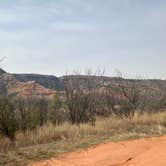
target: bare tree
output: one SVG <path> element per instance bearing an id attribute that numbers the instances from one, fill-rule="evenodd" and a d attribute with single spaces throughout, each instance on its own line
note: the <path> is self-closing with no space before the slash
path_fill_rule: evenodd
<path id="1" fill-rule="evenodd" d="M 70 119 L 73 124 L 85 123 L 89 122 L 93 125 L 95 125 L 95 97 L 93 93 L 89 92 L 86 93 L 80 90 L 75 90 L 77 91 L 68 91 L 67 94 L 67 100 L 66 100 L 70 116 Z"/>
<path id="2" fill-rule="evenodd" d="M 114 92 L 112 89 L 112 92 L 107 95 L 108 100 L 108 107 L 117 115 L 122 118 L 124 117 L 131 118 L 134 116 L 135 112 L 138 107 L 140 103 L 140 100 L 142 92 L 141 86 L 140 86 L 138 81 L 133 79 L 134 80 L 125 79 L 122 77 L 122 73 L 119 72 L 119 71 L 117 72 L 118 78 L 117 82 L 118 80 L 117 87 L 118 91 Z"/>
<path id="3" fill-rule="evenodd" d="M 151 85 L 150 84 L 147 88 L 146 86 L 146 91 L 144 93 L 141 98 L 141 110 L 144 111 L 156 111 L 154 112 L 159 111 L 161 111 L 166 109 L 166 89 L 164 81 L 162 84 L 158 84 L 157 86 Z"/>
<path id="4" fill-rule="evenodd" d="M 65 87 L 66 97 L 66 101 L 68 112 L 69 110 L 70 118 L 71 122 L 74 124 L 84 123 L 89 122 L 93 125 L 95 125 L 95 119 L 96 105 L 98 93 L 97 90 L 98 77 L 94 75 L 91 75 L 91 70 L 87 70 L 85 75 L 80 75 L 80 73 L 70 76 L 66 76 L 70 78 L 68 82 Z"/>

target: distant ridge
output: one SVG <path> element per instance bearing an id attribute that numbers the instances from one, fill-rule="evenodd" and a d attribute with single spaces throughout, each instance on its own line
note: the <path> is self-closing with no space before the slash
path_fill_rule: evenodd
<path id="1" fill-rule="evenodd" d="M 54 90 L 62 90 L 63 88 L 63 87 L 61 83 L 59 78 L 55 76 L 49 75 L 33 74 L 12 74 L 16 79 L 22 82 L 34 81 L 39 84 L 45 87 L 46 88 Z"/>
<path id="2" fill-rule="evenodd" d="M 8 91 L 16 91 L 20 93 L 31 95 L 32 94 L 40 94 L 40 90 L 42 95 L 50 95 L 57 91 L 63 91 L 65 86 L 70 84 L 73 81 L 77 80 L 83 89 L 89 87 L 89 83 L 88 82 L 89 80 L 99 87 L 103 87 L 108 86 L 113 88 L 117 86 L 120 83 L 130 82 L 131 84 L 135 82 L 143 86 L 145 85 L 149 87 L 158 88 L 166 87 L 166 80 L 154 79 L 125 79 L 117 77 L 100 76 L 90 75 L 70 75 L 59 77 L 54 76 L 50 75 L 34 74 L 12 74 L 8 73 L 2 69 L 0 69 L 0 88 L 3 89 L 4 85 L 7 86 Z M 23 91 L 24 88 L 24 93 Z"/>
<path id="3" fill-rule="evenodd" d="M 34 81 L 30 81 L 24 82 L 18 80 L 13 76 L 15 75 L 5 72 L 2 68 L 0 71 L 0 91 L 1 95 L 4 94 L 14 95 L 19 96 L 44 96 L 48 97 L 52 96 L 57 93 L 56 92 L 55 90 L 52 90 L 43 86 L 39 84 Z"/>

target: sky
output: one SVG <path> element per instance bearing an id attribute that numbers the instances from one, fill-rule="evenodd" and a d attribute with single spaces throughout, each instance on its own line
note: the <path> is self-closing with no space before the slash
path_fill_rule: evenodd
<path id="1" fill-rule="evenodd" d="M 36 73 L 60 76 L 66 74 L 66 72 L 70 73 L 74 70 L 83 71 L 89 67 L 93 71 L 100 67 L 105 70 L 105 75 L 114 76 L 117 69 L 127 76 L 132 77 L 138 76 L 152 78 L 159 78 L 166 79 L 166 0 L 14 0 L 0 0 L 0 56 L 6 59 L 0 64 L 6 71 L 14 73 Z"/>

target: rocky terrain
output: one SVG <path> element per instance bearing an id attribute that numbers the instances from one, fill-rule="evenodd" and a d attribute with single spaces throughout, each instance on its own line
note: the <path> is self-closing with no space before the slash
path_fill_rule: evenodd
<path id="1" fill-rule="evenodd" d="M 115 88 L 118 84 L 122 84 L 128 81 L 128 85 L 132 85 L 131 84 L 136 82 L 138 84 L 142 86 L 146 85 L 146 86 L 154 88 L 162 88 L 166 86 L 166 80 L 162 80 L 138 79 L 124 79 L 116 77 L 97 76 L 77 75 L 71 75 L 59 77 L 47 75 L 35 74 L 13 74 L 5 72 L 3 69 L 0 69 L 0 89 L 1 93 L 5 90 L 4 86 L 5 87 L 9 93 L 16 94 L 18 93 L 24 95 L 43 95 L 48 96 L 52 95 L 57 91 L 64 91 L 64 87 L 67 85 L 74 84 L 75 82 L 79 83 L 80 87 L 84 88 L 88 88 L 92 86 L 102 87 L 106 87 L 108 86 L 112 88 Z"/>
<path id="2" fill-rule="evenodd" d="M 52 96 L 57 92 L 54 90 L 52 90 L 45 87 L 39 84 L 34 81 L 32 81 L 22 82 L 18 80 L 14 77 L 14 75 L 7 73 L 3 70 L 0 70 L 0 90 L 1 94 L 6 93 L 12 95 L 29 96 Z"/>
<path id="3" fill-rule="evenodd" d="M 62 85 L 59 78 L 55 76 L 48 75 L 34 74 L 12 74 L 16 79 L 22 82 L 34 81 L 39 84 L 49 89 L 58 90 L 62 90 Z"/>

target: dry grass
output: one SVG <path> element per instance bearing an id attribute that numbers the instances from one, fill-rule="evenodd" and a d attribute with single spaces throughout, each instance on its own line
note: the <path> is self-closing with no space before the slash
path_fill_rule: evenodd
<path id="1" fill-rule="evenodd" d="M 113 117 L 102 119 L 97 119 L 96 126 L 94 127 L 87 124 L 83 124 L 79 126 L 72 125 L 68 123 L 58 126 L 53 126 L 52 124 L 48 124 L 34 131 L 27 131 L 25 134 L 21 133 L 17 133 L 15 145 L 12 145 L 8 139 L 4 138 L 0 138 L 0 165 L 24 165 L 31 161 L 43 159 L 65 152 L 89 146 L 105 141 L 109 140 L 115 141 L 134 138 L 144 137 L 157 135 L 161 135 L 166 133 L 166 111 L 161 113 L 139 115 L 138 113 L 132 120 L 126 119 L 118 119 L 117 117 Z"/>

